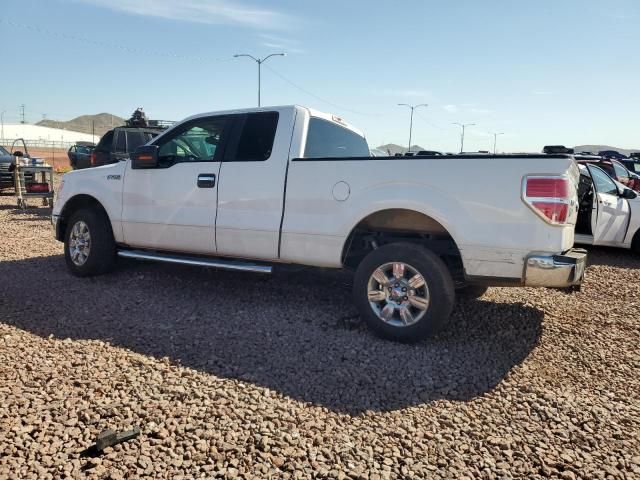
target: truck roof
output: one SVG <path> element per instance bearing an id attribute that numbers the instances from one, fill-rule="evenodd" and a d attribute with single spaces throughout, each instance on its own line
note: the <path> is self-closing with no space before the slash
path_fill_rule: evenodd
<path id="1" fill-rule="evenodd" d="M 264 112 L 272 111 L 276 110 L 280 112 L 293 111 L 297 109 L 303 109 L 307 110 L 310 116 L 324 119 L 348 129 L 356 133 L 360 136 L 364 137 L 363 132 L 353 126 L 340 117 L 332 114 L 323 112 L 304 106 L 293 104 L 294 105 L 271 106 L 247 108 L 227 110 L 206 112 L 190 116 L 176 123 L 176 125 L 190 120 L 207 116 L 218 115 L 241 114 L 245 113 Z"/>

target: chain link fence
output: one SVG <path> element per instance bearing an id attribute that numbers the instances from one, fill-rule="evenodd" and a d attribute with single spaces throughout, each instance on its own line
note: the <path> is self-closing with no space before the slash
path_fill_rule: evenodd
<path id="1" fill-rule="evenodd" d="M 39 148 L 44 149 L 62 149 L 67 150 L 77 142 L 58 141 L 44 140 L 24 140 L 24 141 L 27 147 Z M 0 140 L 0 145 L 1 145 L 8 149 L 13 145 L 14 139 L 8 139 L 4 138 L 6 139 Z M 22 141 L 16 143 L 16 147 L 22 147 Z"/>

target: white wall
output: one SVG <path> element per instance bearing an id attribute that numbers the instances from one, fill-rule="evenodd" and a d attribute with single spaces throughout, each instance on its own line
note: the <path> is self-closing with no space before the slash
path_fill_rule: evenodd
<path id="1" fill-rule="evenodd" d="M 3 127 L 5 144 L 17 138 L 24 138 L 25 140 L 34 141 L 59 142 L 72 143 L 79 141 L 84 141 L 97 143 L 100 138 L 98 135 L 92 136 L 92 135 L 73 131 L 28 124 L 9 124 L 5 123 Z M 0 130 L 0 136 L 3 134 Z"/>

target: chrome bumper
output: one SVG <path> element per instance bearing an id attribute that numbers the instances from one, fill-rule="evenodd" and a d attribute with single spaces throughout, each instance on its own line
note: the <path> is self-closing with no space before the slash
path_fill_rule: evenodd
<path id="1" fill-rule="evenodd" d="M 532 255 L 527 258 L 525 266 L 525 286 L 540 287 L 555 287 L 559 288 L 568 287 L 579 285 L 583 282 L 586 266 L 587 251 L 583 249 L 571 249 L 563 254 L 557 255 Z"/>

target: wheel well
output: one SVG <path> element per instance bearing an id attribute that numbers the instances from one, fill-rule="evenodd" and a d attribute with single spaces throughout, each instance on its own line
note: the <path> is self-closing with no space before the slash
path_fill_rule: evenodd
<path id="1" fill-rule="evenodd" d="M 81 194 L 73 197 L 67 201 L 60 214 L 56 228 L 56 239 L 60 241 L 64 241 L 64 237 L 67 227 L 68 221 L 75 212 L 82 208 L 93 208 L 104 214 L 105 218 L 109 218 L 106 211 L 100 202 L 90 195 Z"/>
<path id="2" fill-rule="evenodd" d="M 364 218 L 353 228 L 346 241 L 342 253 L 342 262 L 344 266 L 355 269 L 368 253 L 385 244 L 397 242 L 409 242 L 421 245 L 429 249 L 439 256 L 447 266 L 457 287 L 465 283 L 462 259 L 458 248 L 453 238 L 443 225 L 431 217 L 416 211 L 404 209 L 388 209 L 373 213 Z"/>

